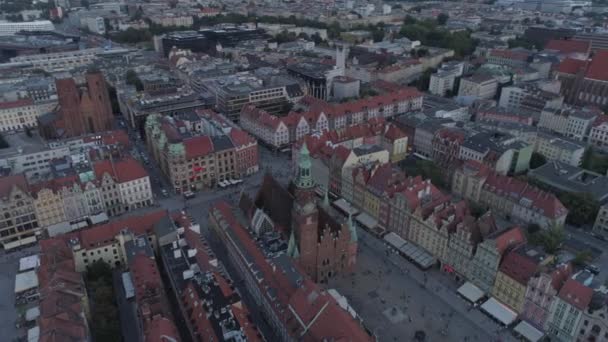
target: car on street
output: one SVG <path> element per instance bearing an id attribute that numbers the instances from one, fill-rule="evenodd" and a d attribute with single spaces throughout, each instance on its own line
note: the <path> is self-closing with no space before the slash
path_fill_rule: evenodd
<path id="1" fill-rule="evenodd" d="M 183 194 L 184 198 L 187 199 L 191 199 L 195 197 L 195 194 L 191 191 L 185 191 Z"/>
<path id="2" fill-rule="evenodd" d="M 594 265 L 590 264 L 592 265 L 587 265 L 585 268 L 587 271 L 595 275 L 598 275 L 600 272 L 600 270 L 598 266 Z"/>
<path id="3" fill-rule="evenodd" d="M 167 190 L 165 189 L 161 189 L 161 193 L 164 197 L 168 197 L 169 195 Z"/>

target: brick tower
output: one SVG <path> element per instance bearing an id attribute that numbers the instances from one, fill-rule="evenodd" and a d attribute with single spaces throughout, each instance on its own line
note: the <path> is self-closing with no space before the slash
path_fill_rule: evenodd
<path id="1" fill-rule="evenodd" d="M 85 128 L 87 132 L 91 133 L 109 130 L 112 128 L 112 123 L 113 117 L 110 98 L 106 83 L 102 73 L 99 71 L 89 71 L 86 75 L 86 82 L 87 86 L 81 98 L 81 108 L 84 119 Z"/>
<path id="2" fill-rule="evenodd" d="M 313 279 L 317 278 L 318 235 L 318 212 L 314 197 L 315 195 L 314 189 L 315 185 L 311 173 L 311 162 L 309 152 L 305 143 L 302 145 L 298 160 L 298 173 L 294 183 L 294 204 L 292 210 L 292 238 L 290 238 L 291 250 L 290 250 L 292 257 L 299 257 L 300 264 L 304 269 Z M 295 250 L 293 245 L 296 240 L 297 247 Z"/>

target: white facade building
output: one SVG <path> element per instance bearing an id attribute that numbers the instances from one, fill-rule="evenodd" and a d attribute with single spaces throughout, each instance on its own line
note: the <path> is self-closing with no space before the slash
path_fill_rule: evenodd
<path id="1" fill-rule="evenodd" d="M 544 156 L 548 161 L 557 161 L 577 167 L 581 165 L 586 146 L 563 139 L 550 134 L 539 132 L 536 142 L 534 146 L 534 151 Z"/>
<path id="2" fill-rule="evenodd" d="M 464 69 L 464 63 L 460 62 L 449 62 L 443 64 L 439 70 L 435 73 L 431 75 L 429 87 L 429 92 L 435 95 L 441 96 L 445 96 L 448 91 L 453 91 L 454 89 L 456 78 L 462 76 Z"/>
<path id="3" fill-rule="evenodd" d="M 0 131 L 6 132 L 7 131 L 14 131 L 21 130 L 27 127 L 37 127 L 37 118 L 41 114 L 39 106 L 33 103 L 33 101 L 29 99 L 23 99 L 21 100 L 0 103 Z"/>
<path id="4" fill-rule="evenodd" d="M 42 21 L 18 22 L 0 22 L 0 36 L 10 36 L 15 34 L 21 31 L 51 31 L 56 30 L 52 22 L 48 20 L 40 20 Z"/>

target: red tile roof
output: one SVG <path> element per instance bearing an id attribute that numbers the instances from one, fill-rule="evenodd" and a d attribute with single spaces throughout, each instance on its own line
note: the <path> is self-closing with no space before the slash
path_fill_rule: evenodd
<path id="1" fill-rule="evenodd" d="M 385 136 L 388 140 L 393 141 L 403 138 L 407 136 L 402 130 L 395 125 L 393 124 L 388 124 L 385 129 L 384 137 Z"/>
<path id="2" fill-rule="evenodd" d="M 123 229 L 127 229 L 134 233 L 136 236 L 152 232 L 153 226 L 168 214 L 164 209 L 155 211 L 140 215 L 128 217 L 97 226 L 63 235 L 62 237 L 66 242 L 73 238 L 77 238 L 83 248 L 90 248 L 109 244 L 113 242 L 115 238 Z"/>
<path id="3" fill-rule="evenodd" d="M 22 99 L 14 101 L 0 102 L 0 110 L 7 109 L 29 106 L 33 105 L 33 101 L 32 100 L 28 98 L 29 99 Z"/>
<path id="4" fill-rule="evenodd" d="M 571 58 L 565 58 L 559 65 L 557 69 L 557 71 L 561 73 L 570 74 L 574 75 L 582 71 L 586 70 L 588 63 L 589 62 Z"/>
<path id="5" fill-rule="evenodd" d="M 590 51 L 591 45 L 589 41 L 565 40 L 559 40 L 553 39 L 548 42 L 545 47 L 546 50 L 553 50 L 568 54 L 573 53 L 587 53 Z"/>
<path id="6" fill-rule="evenodd" d="M 537 270 L 539 265 L 532 259 L 523 254 L 519 253 L 516 251 L 511 251 L 505 256 L 500 266 L 500 271 L 520 284 L 524 286 L 527 286 L 529 279 L 534 275 Z"/>
<path id="7" fill-rule="evenodd" d="M 526 242 L 526 238 L 524 233 L 518 225 L 514 227 L 509 229 L 499 234 L 495 239 L 496 247 L 501 256 L 508 248 L 520 245 Z"/>
<path id="8" fill-rule="evenodd" d="M 599 50 L 595 52 L 595 53 L 590 64 L 585 77 L 591 79 L 604 81 L 608 81 L 608 50 Z"/>
<path id="9" fill-rule="evenodd" d="M 183 141 L 184 145 L 187 159 L 192 159 L 209 155 L 214 151 L 214 146 L 212 141 L 209 136 L 198 136 Z"/>
<path id="10" fill-rule="evenodd" d="M 372 339 L 360 325 L 358 321 L 352 318 L 349 313 L 339 307 L 335 300 L 307 277 L 297 264 L 292 264 L 294 271 L 303 275 L 302 281 L 297 286 L 277 267 L 271 267 L 271 263 L 261 251 L 247 231 L 236 218 L 229 204 L 222 201 L 214 205 L 211 210 L 216 219 L 225 221 L 232 232 L 231 236 L 239 240 L 239 244 L 246 252 L 256 265 L 262 279 L 259 285 L 263 290 L 264 294 L 269 295 L 268 288 L 275 289 L 276 297 L 273 309 L 281 311 L 280 317 L 291 335 L 298 335 L 304 330 L 298 320 L 309 326 L 305 334 L 299 336 L 300 341 L 321 341 L 325 340 L 346 341 L 371 341 Z M 292 310 L 296 312 L 299 319 L 294 318 Z"/>
<path id="11" fill-rule="evenodd" d="M 516 178 L 500 175 L 478 161 L 468 160 L 463 164 L 463 169 L 474 170 L 477 178 L 485 178 L 485 182 L 483 186 L 484 190 L 491 192 L 511 200 L 518 200 L 522 198 L 530 199 L 532 207 L 540 210 L 542 215 L 549 218 L 558 218 L 568 214 L 568 210 L 554 194 L 544 191 Z"/>
<path id="12" fill-rule="evenodd" d="M 106 159 L 93 164 L 93 169 L 98 180 L 102 179 L 103 175 L 107 173 L 113 177 L 118 183 L 124 183 L 143 178 L 149 175 L 142 165 L 138 161 L 131 157 L 127 157 L 119 160 L 110 160 Z"/>
<path id="13" fill-rule="evenodd" d="M 103 145 L 121 145 L 127 148 L 130 146 L 130 141 L 127 132 L 123 130 L 115 130 L 101 133 L 101 140 Z"/>
<path id="14" fill-rule="evenodd" d="M 84 317 L 84 309 L 81 304 L 86 297 L 86 289 L 81 275 L 75 271 L 72 251 L 64 240 L 51 238 L 40 241 L 40 265 L 38 269 L 39 289 L 41 299 L 39 303 L 40 315 L 38 322 L 40 329 L 40 341 L 50 342 L 59 341 L 87 341 L 88 334 Z"/>
<path id="15" fill-rule="evenodd" d="M 0 196 L 4 198 L 4 197 L 8 197 L 15 186 L 27 193 L 29 188 L 25 177 L 22 173 L 17 175 L 13 175 L 2 177 L 0 179 Z"/>
<path id="16" fill-rule="evenodd" d="M 230 132 L 230 137 L 234 145 L 238 147 L 251 144 L 256 142 L 256 139 L 255 139 L 244 131 L 239 129 L 233 128 L 232 128 Z"/>
<path id="17" fill-rule="evenodd" d="M 155 261 L 148 256 L 142 253 L 141 253 L 134 256 L 129 263 L 129 267 L 132 277 L 135 290 L 135 298 L 141 306 L 143 299 L 144 301 L 151 291 L 160 294 L 162 286 L 162 282 Z"/>
<path id="18" fill-rule="evenodd" d="M 145 342 L 180 342 L 180 337 L 176 327 L 172 320 L 164 317 L 157 316 L 152 319 L 148 324 L 148 328 L 145 334 Z"/>
<path id="19" fill-rule="evenodd" d="M 568 264 L 563 264 L 558 266 L 551 272 L 551 276 L 552 280 L 551 283 L 553 288 L 557 291 L 559 291 L 570 276 L 573 270 L 572 266 L 569 262 Z"/>
<path id="20" fill-rule="evenodd" d="M 568 279 L 559 292 L 558 297 L 573 306 L 580 310 L 585 310 L 588 306 L 591 301 L 594 291 L 590 288 L 573 279 Z"/>

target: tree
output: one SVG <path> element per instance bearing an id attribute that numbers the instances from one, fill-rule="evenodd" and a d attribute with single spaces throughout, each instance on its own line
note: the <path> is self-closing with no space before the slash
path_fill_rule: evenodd
<path id="1" fill-rule="evenodd" d="M 582 167 L 588 170 L 593 171 L 599 173 L 603 175 L 607 173 L 608 167 L 608 156 L 602 155 L 595 152 L 592 147 L 588 147 L 583 156 Z"/>
<path id="2" fill-rule="evenodd" d="M 591 260 L 593 256 L 591 252 L 588 250 L 584 250 L 578 252 L 575 257 L 572 261 L 574 265 L 580 267 L 584 266 L 587 262 Z"/>
<path id="3" fill-rule="evenodd" d="M 447 22 L 449 18 L 449 15 L 445 13 L 440 13 L 437 17 L 437 21 L 438 25 L 444 26 Z"/>
<path id="4" fill-rule="evenodd" d="M 529 235 L 537 234 L 541 229 L 540 225 L 539 225 L 536 223 L 530 223 L 527 227 L 527 231 Z"/>
<path id="5" fill-rule="evenodd" d="M 143 91 L 143 84 L 142 82 L 135 71 L 131 69 L 127 70 L 125 79 L 127 84 L 135 86 L 136 90 L 139 91 Z"/>
<path id="6" fill-rule="evenodd" d="M 569 211 L 567 218 L 567 222 L 573 225 L 577 226 L 592 225 L 594 222 L 599 210 L 599 204 L 592 194 L 588 193 L 573 193 L 565 192 L 558 195 L 559 199 L 562 203 Z"/>
<path id="7" fill-rule="evenodd" d="M 530 163 L 530 169 L 535 169 L 543 165 L 547 162 L 546 158 L 541 154 L 537 152 L 533 152 L 531 156 Z"/>
<path id="8" fill-rule="evenodd" d="M 318 45 L 322 43 L 324 41 L 318 32 L 316 32 L 310 37 L 315 43 L 315 45 Z"/>
<path id="9" fill-rule="evenodd" d="M 31 131 L 31 128 L 29 126 L 25 126 L 24 130 L 26 135 L 27 136 L 31 138 L 33 135 Z"/>
<path id="10" fill-rule="evenodd" d="M 2 149 L 10 147 L 10 145 L 5 139 L 3 135 L 0 135 L 0 149 Z"/>
<path id="11" fill-rule="evenodd" d="M 547 253 L 552 254 L 556 253 L 562 245 L 565 235 L 563 228 L 557 227 L 551 227 L 546 230 L 542 231 L 538 231 L 529 235 L 528 239 L 530 243 L 534 245 L 538 245 L 542 246 Z"/>

